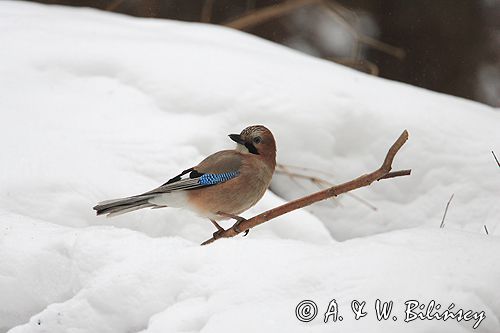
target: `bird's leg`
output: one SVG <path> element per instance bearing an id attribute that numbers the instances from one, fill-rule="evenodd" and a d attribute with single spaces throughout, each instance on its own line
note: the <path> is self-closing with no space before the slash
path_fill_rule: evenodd
<path id="1" fill-rule="evenodd" d="M 215 220 L 210 219 L 210 220 L 212 223 L 217 229 L 217 231 L 213 233 L 213 237 L 216 238 L 217 238 L 217 236 L 221 233 L 225 231 Z"/>
<path id="2" fill-rule="evenodd" d="M 240 216 L 232 214 L 226 213 L 219 211 L 218 210 L 217 215 L 218 215 L 231 218 L 236 220 L 236 223 L 232 226 L 238 233 L 241 232 L 239 228 L 238 227 L 241 222 L 246 221 L 246 219 Z M 246 229 L 244 235 L 242 236 L 246 236 L 249 232 L 249 229 Z"/>

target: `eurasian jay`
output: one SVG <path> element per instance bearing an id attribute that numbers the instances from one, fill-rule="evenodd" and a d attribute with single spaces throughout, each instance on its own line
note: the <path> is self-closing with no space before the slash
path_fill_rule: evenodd
<path id="1" fill-rule="evenodd" d="M 93 208 L 98 215 L 105 214 L 109 217 L 149 207 L 154 208 L 171 207 L 186 208 L 201 216 L 209 218 L 217 229 L 216 233 L 224 230 L 216 221 L 232 218 L 236 220 L 235 227 L 245 219 L 238 215 L 255 205 L 261 199 L 269 185 L 276 165 L 276 144 L 272 134 L 265 126 L 257 125 L 245 128 L 240 134 L 229 134 L 230 138 L 237 143 L 236 149 L 219 151 L 209 156 L 196 166 L 185 170 L 159 187 L 148 192 L 130 197 L 105 201 L 101 202 Z"/>

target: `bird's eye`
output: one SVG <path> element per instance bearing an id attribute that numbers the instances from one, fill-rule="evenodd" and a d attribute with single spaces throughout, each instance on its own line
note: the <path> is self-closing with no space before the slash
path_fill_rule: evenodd
<path id="1" fill-rule="evenodd" d="M 254 138 L 253 141 L 256 145 L 257 144 L 261 143 L 262 140 L 261 137 L 258 136 Z"/>

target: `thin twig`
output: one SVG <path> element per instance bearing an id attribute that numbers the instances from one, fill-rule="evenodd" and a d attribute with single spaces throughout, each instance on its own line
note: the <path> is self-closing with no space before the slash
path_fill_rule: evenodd
<path id="1" fill-rule="evenodd" d="M 321 173 L 330 177 L 336 177 L 330 172 L 325 172 L 327 171 L 312 168 L 285 164 L 277 164 L 276 167 L 275 173 L 282 173 L 287 175 L 293 180 L 296 178 L 301 178 L 306 179 L 314 183 L 321 189 L 328 187 L 336 186 L 330 182 L 323 179 L 302 174 L 292 172 L 287 169 L 289 168 L 312 172 Z M 351 197 L 361 203 L 365 205 L 374 211 L 378 211 L 378 208 L 365 199 L 362 198 L 352 193 L 346 193 L 346 195 Z M 405 174 L 400 175 L 409 175 L 411 170 L 402 170 Z M 294 182 L 300 187 L 300 183 Z M 391 175 L 396 173 L 390 173 Z"/>
<path id="2" fill-rule="evenodd" d="M 493 155 L 498 166 L 500 167 L 500 163 L 494 152 L 495 151 L 491 151 L 491 152 Z"/>
<path id="3" fill-rule="evenodd" d="M 124 1 L 125 0 L 116 0 L 112 2 L 107 6 L 105 8 L 106 11 L 113 11 L 117 9 Z"/>
<path id="4" fill-rule="evenodd" d="M 275 173 L 281 173 L 286 175 L 293 179 L 294 178 L 299 178 L 308 180 L 312 182 L 326 183 L 330 183 L 322 179 L 312 176 L 305 175 L 288 171 L 287 170 L 283 168 L 282 170 L 275 170 Z"/>
<path id="5" fill-rule="evenodd" d="M 365 59 L 361 59 L 357 60 L 357 51 L 353 51 L 354 55 L 355 53 L 354 59 L 350 58 L 343 58 L 327 57 L 326 59 L 330 60 L 336 63 L 350 67 L 370 74 L 370 75 L 379 76 L 380 71 L 378 66 L 376 64 Z"/>
<path id="6" fill-rule="evenodd" d="M 226 23 L 225 25 L 232 28 L 240 30 L 245 30 L 269 20 L 274 18 L 283 16 L 299 8 L 319 3 L 319 2 L 323 0 L 290 0 L 283 3 L 276 4 L 257 10 L 251 12 L 242 16 L 231 21 Z"/>
<path id="7" fill-rule="evenodd" d="M 330 182 L 323 179 L 298 173 L 291 172 L 286 169 L 283 165 L 280 165 L 281 170 L 275 170 L 275 173 L 281 173 L 287 175 L 290 179 L 294 180 L 296 184 L 300 186 L 300 184 L 294 179 L 299 178 L 308 180 L 318 186 L 318 188 L 323 189 L 326 187 L 331 187 L 336 185 Z M 356 200 L 365 205 L 374 211 L 377 211 L 377 207 L 372 204 L 366 200 L 354 194 L 350 193 L 345 194 L 349 196 Z M 302 169 L 308 169 L 307 167 Z M 334 197 L 330 199 L 335 199 Z"/>
<path id="8" fill-rule="evenodd" d="M 232 28 L 240 30 L 246 30 L 260 24 L 275 18 L 283 16 L 300 8 L 313 5 L 323 5 L 335 20 L 345 27 L 349 33 L 353 36 L 356 41 L 355 45 L 354 54 L 356 59 L 360 51 L 359 42 L 368 45 L 380 51 L 393 56 L 401 60 L 405 57 L 405 51 L 398 47 L 393 46 L 361 33 L 348 22 L 342 14 L 350 11 L 336 2 L 329 0 L 290 0 L 283 3 L 276 4 L 252 11 L 240 17 L 226 23 L 225 25 Z M 378 69 L 368 62 L 366 65 L 370 71 L 375 71 Z"/>
<path id="9" fill-rule="evenodd" d="M 382 165 L 379 169 L 342 184 L 335 186 L 329 188 L 301 198 L 287 203 L 269 210 L 253 217 L 247 220 L 241 221 L 237 226 L 235 225 L 215 235 L 201 244 L 204 245 L 211 243 L 218 239 L 223 238 L 233 237 L 244 231 L 266 222 L 277 217 L 287 213 L 310 205 L 316 202 L 324 200 L 353 190 L 359 188 L 367 186 L 376 181 L 389 174 L 392 168 L 392 163 L 396 154 L 408 139 L 408 132 L 405 130 L 389 149 Z"/>
<path id="10" fill-rule="evenodd" d="M 247 0 L 246 3 L 246 11 L 254 10 L 255 8 L 255 0 Z"/>
<path id="11" fill-rule="evenodd" d="M 484 225 L 484 228 L 487 235 L 489 235 L 489 232 L 486 225 Z"/>
<path id="12" fill-rule="evenodd" d="M 406 176 L 411 175 L 411 169 L 406 169 L 404 170 L 403 170 L 391 172 L 385 175 L 378 179 L 376 180 L 380 181 L 378 180 L 393 178 L 401 176 Z"/>
<path id="13" fill-rule="evenodd" d="M 282 164 L 278 163 L 276 166 L 276 168 L 281 169 L 285 168 L 288 169 L 295 169 L 304 171 L 320 173 L 326 175 L 326 176 L 335 177 L 335 175 L 331 172 L 326 171 L 318 169 L 307 167 L 293 165 L 287 164 Z"/>
<path id="14" fill-rule="evenodd" d="M 401 60 L 405 57 L 405 52 L 403 49 L 393 46 L 361 33 L 350 24 L 339 12 L 338 8 L 342 7 L 338 3 L 327 0 L 323 0 L 322 5 L 328 9 L 328 13 L 332 15 L 336 20 L 338 22 L 345 27 L 348 32 L 358 41 L 395 57 Z"/>
<path id="15" fill-rule="evenodd" d="M 454 196 L 454 194 L 452 194 L 448 202 L 447 203 L 444 214 L 442 220 L 441 225 L 440 223 L 440 228 L 444 228 L 444 224 L 446 215 L 450 204 Z"/>
<path id="16" fill-rule="evenodd" d="M 203 6 L 202 10 L 201 17 L 200 21 L 206 23 L 210 23 L 211 21 L 213 9 L 213 5 L 215 1 L 216 0 L 205 0 Z"/>
<path id="17" fill-rule="evenodd" d="M 307 177 L 307 176 L 300 175 L 289 171 L 288 168 L 283 165 L 280 165 L 280 169 L 282 170 L 275 170 L 275 173 L 282 173 L 288 175 L 293 182 L 298 186 L 302 188 L 301 184 L 295 179 L 297 178 L 306 178 L 310 180 L 312 179 L 308 178 Z"/>

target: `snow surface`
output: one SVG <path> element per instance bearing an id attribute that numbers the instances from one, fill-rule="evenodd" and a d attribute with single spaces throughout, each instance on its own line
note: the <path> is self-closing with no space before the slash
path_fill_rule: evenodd
<path id="1" fill-rule="evenodd" d="M 473 322 L 418 321 L 403 323 L 404 300 L 415 299 L 424 303 L 434 299 L 445 307 L 451 304 L 487 314 L 476 332 L 500 332 L 500 226 L 500 172 L 489 151 L 500 153 L 500 112 L 484 105 L 373 77 L 311 57 L 240 32 L 209 25 L 133 18 L 91 10 L 6 1 L 0 3 L 0 97 L 2 154 L 0 176 L 0 332 L 222 332 L 331 332 L 335 327 L 345 332 L 471 332 Z M 226 135 L 252 124 L 265 124 L 276 134 L 279 163 L 323 169 L 335 175 L 327 180 L 339 183 L 378 168 L 389 146 L 405 128 L 410 132 L 410 139 L 395 160 L 395 168 L 413 168 L 412 176 L 379 182 L 354 193 L 377 207 L 376 212 L 348 195 L 297 211 L 253 229 L 248 237 L 223 240 L 202 248 L 198 245 L 214 231 L 210 222 L 179 209 L 145 210 L 110 219 L 96 217 L 91 208 L 97 201 L 144 192 L 156 186 L 215 151 L 233 147 Z M 317 189 L 313 185 L 277 175 L 270 190 L 257 206 L 242 215 L 248 217 Z M 306 324 L 295 319 L 295 306 L 303 299 L 315 300 L 320 310 L 316 319 Z M 373 310 L 373 301 L 393 299 L 398 321 L 377 322 Z M 337 300 L 344 321 L 324 324 L 321 317 L 332 297 Z M 352 299 L 367 300 L 368 317 L 355 321 L 349 307 Z M 454 194 L 443 229 L 438 228 L 450 194 Z"/>

